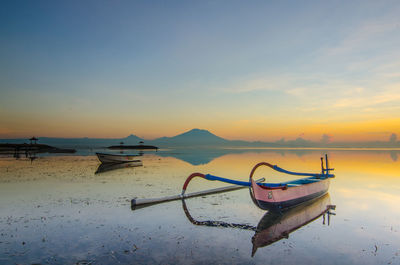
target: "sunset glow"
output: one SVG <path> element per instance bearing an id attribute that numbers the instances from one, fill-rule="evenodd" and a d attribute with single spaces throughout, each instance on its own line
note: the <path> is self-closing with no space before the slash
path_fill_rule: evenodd
<path id="1" fill-rule="evenodd" d="M 197 2 L 123 2 L 37 1 L 15 2 L 3 3 L 0 13 L 0 138 L 24 138 L 33 136 L 113 138 L 124 137 L 133 134 L 146 139 L 176 135 L 194 128 L 205 129 L 223 138 L 256 141 L 293 140 L 299 138 L 316 141 L 359 141 L 389 141 L 391 136 L 400 134 L 400 5 L 398 1 L 307 2 Z"/>

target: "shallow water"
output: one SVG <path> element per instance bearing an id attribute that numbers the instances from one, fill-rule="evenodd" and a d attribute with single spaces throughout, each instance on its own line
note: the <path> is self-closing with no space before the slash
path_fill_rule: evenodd
<path id="1" fill-rule="evenodd" d="M 96 174 L 99 163 L 92 150 L 87 150 L 71 156 L 43 156 L 31 161 L 25 158 L 0 157 L 0 264 L 76 264 L 130 264 L 134 263 L 147 264 L 393 264 L 400 264 L 400 164 L 398 151 L 348 150 L 216 150 L 162 150 L 156 153 L 146 153 L 142 158 L 143 166 L 115 169 Z M 179 194 L 186 177 L 192 172 L 201 172 L 246 181 L 252 166 L 263 160 L 293 171 L 318 172 L 320 168 L 319 156 L 329 154 L 331 166 L 335 168 L 336 178 L 331 181 L 329 195 L 277 217 L 258 208 L 253 203 L 246 189 L 185 200 L 185 206 L 179 201 L 160 204 L 132 211 L 129 204 L 132 198 L 148 198 Z M 188 192 L 223 186 L 227 184 L 195 179 L 188 186 Z M 279 181 L 293 179 L 267 169 L 260 168 L 255 177 L 266 177 L 268 181 Z M 323 214 L 326 205 L 336 205 L 336 209 Z M 274 242 L 274 235 L 280 235 L 280 240 Z"/>

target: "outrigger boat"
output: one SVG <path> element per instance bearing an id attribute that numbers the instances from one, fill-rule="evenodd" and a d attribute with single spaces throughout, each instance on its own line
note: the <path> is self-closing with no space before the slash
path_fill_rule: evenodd
<path id="1" fill-rule="evenodd" d="M 252 199 L 256 205 L 265 210 L 276 209 L 282 209 L 292 207 L 304 202 L 324 195 L 328 190 L 330 182 L 330 178 L 334 178 L 334 175 L 329 172 L 335 169 L 329 168 L 328 157 L 329 156 L 325 155 L 325 168 L 323 157 L 321 157 L 321 173 L 301 173 L 284 170 L 276 165 L 272 165 L 266 162 L 262 162 L 255 165 L 250 174 L 249 182 L 233 180 L 216 176 L 210 174 L 194 173 L 187 178 L 183 186 L 181 194 L 177 195 L 148 199 L 139 199 L 135 198 L 131 200 L 131 208 L 135 209 L 139 207 L 144 207 L 153 204 L 193 197 L 201 196 L 208 194 L 230 191 L 242 188 L 249 187 Z M 284 182 L 276 183 L 263 183 L 264 178 L 255 181 L 253 177 L 255 170 L 261 166 L 267 166 L 279 172 L 291 175 L 306 176 L 305 178 Z M 197 176 L 211 181 L 219 181 L 234 184 L 230 186 L 185 194 L 187 188 L 190 181 Z"/>
<path id="2" fill-rule="evenodd" d="M 100 153 L 96 153 L 97 156 L 99 160 L 103 163 L 117 163 L 136 162 L 140 162 L 140 160 L 136 158 L 141 155 L 124 155 L 110 154 Z"/>
<path id="3" fill-rule="evenodd" d="M 261 162 L 254 166 L 250 174 L 249 182 L 237 181 L 208 174 L 194 173 L 187 178 L 183 186 L 181 197 L 183 198 L 187 187 L 190 181 L 195 177 L 201 177 L 208 180 L 215 181 L 215 180 L 243 186 L 249 186 L 254 202 L 261 208 L 266 210 L 278 208 L 280 209 L 294 206 L 306 201 L 322 196 L 328 191 L 330 180 L 334 175 L 329 172 L 335 169 L 329 168 L 328 157 L 329 156 L 325 155 L 325 168 L 324 165 L 323 157 L 321 157 L 321 173 L 302 173 L 289 171 L 281 168 L 276 165 L 272 165 L 265 162 Z M 253 178 L 254 172 L 261 166 L 267 166 L 276 171 L 290 175 L 305 176 L 305 178 L 279 183 L 258 183 Z"/>

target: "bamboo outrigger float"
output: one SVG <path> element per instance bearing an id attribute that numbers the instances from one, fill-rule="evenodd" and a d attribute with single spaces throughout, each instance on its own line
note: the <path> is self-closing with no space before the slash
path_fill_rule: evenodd
<path id="1" fill-rule="evenodd" d="M 282 209 L 294 206 L 306 201 L 322 196 L 328 191 L 330 180 L 334 175 L 329 172 L 335 169 L 329 168 L 328 157 L 329 156 L 325 155 L 325 168 L 323 158 L 321 156 L 321 173 L 303 173 L 288 171 L 277 166 L 264 162 L 259 163 L 253 167 L 248 182 L 234 180 L 220 177 L 209 174 L 195 173 L 191 174 L 186 180 L 184 184 L 180 195 L 170 196 L 162 198 L 150 199 L 133 199 L 131 203 L 132 209 L 140 205 L 151 204 L 180 199 L 230 190 L 234 190 L 235 186 L 193 193 L 194 196 L 189 196 L 185 194 L 188 185 L 193 178 L 198 177 L 213 181 L 215 180 L 232 184 L 242 187 L 249 187 L 254 203 L 264 210 L 273 209 Z M 296 180 L 277 183 L 260 183 L 254 180 L 253 176 L 255 172 L 261 166 L 267 166 L 276 171 L 287 174 L 306 177 Z"/>

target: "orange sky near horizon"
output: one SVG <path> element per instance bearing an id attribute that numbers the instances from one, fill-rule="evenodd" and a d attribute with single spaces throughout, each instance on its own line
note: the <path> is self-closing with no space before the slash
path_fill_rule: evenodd
<path id="1" fill-rule="evenodd" d="M 327 134 L 331 142 L 389 141 L 392 134 L 400 135 L 400 118 L 395 119 L 385 119 L 369 121 L 350 122 L 312 123 L 306 124 L 298 122 L 272 124 L 268 122 L 263 123 L 259 121 L 254 122 L 250 121 L 224 122 L 197 122 L 203 126 L 196 126 L 195 121 L 191 127 L 185 126 L 179 126 L 179 123 L 162 122 L 155 124 L 148 122 L 142 122 L 143 126 L 134 126 L 135 122 L 129 123 L 128 124 L 122 121 L 108 121 L 104 124 L 99 120 L 93 120 L 89 121 L 85 120 L 80 121 L 76 119 L 68 123 L 64 120 L 55 120 L 51 122 L 47 120 L 36 119 L 29 119 L 16 125 L 17 130 L 8 129 L 5 127 L 0 127 L 0 138 L 28 138 L 32 136 L 43 137 L 53 137 L 76 138 L 84 137 L 95 138 L 123 138 L 131 134 L 149 140 L 165 136 L 171 137 L 182 133 L 194 128 L 206 129 L 218 136 L 231 140 L 264 141 L 276 141 L 283 138 L 286 140 L 294 140 L 299 137 L 307 140 L 316 141 L 321 141 L 323 134 Z"/>

